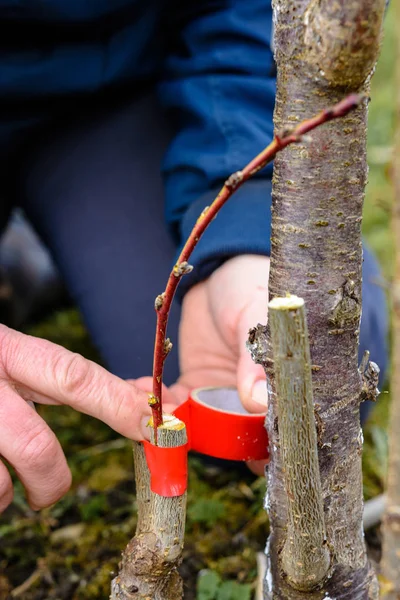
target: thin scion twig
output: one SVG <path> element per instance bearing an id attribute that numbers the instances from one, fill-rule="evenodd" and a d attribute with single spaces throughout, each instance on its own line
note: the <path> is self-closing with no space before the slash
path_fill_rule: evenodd
<path id="1" fill-rule="evenodd" d="M 199 217 L 179 256 L 178 260 L 170 274 L 165 291 L 156 298 L 155 307 L 157 314 L 157 321 L 154 352 L 153 371 L 153 392 L 149 396 L 149 404 L 152 410 L 155 439 L 157 444 L 157 428 L 163 423 L 162 412 L 162 382 L 164 363 L 166 358 L 172 347 L 172 343 L 166 336 L 169 313 L 174 296 L 179 283 L 183 276 L 191 271 L 192 267 L 188 262 L 191 254 L 207 227 L 221 208 L 239 187 L 263 168 L 275 158 L 276 154 L 292 143 L 304 141 L 304 135 L 325 123 L 337 118 L 343 117 L 358 106 L 366 96 L 362 94 L 351 94 L 331 108 L 325 109 L 315 116 L 302 122 L 293 129 L 276 133 L 272 142 L 240 171 L 233 173 L 227 180 L 216 198 L 210 206 L 205 208 Z"/>

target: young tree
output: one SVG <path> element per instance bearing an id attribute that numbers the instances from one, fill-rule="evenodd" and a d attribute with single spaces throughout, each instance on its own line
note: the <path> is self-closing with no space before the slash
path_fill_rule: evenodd
<path id="1" fill-rule="evenodd" d="M 378 597 L 377 581 L 367 559 L 362 529 L 362 480 L 361 465 L 362 435 L 359 418 L 359 405 L 368 393 L 368 381 L 360 375 L 358 367 L 358 337 L 361 309 L 361 274 L 362 256 L 361 233 L 362 208 L 367 174 L 366 147 L 367 104 L 366 100 L 358 109 L 340 121 L 313 132 L 312 142 L 291 146 L 277 156 L 274 167 L 271 271 L 269 284 L 270 299 L 291 292 L 304 299 L 308 317 L 319 467 L 324 521 L 317 536 L 299 543 L 299 523 L 307 521 L 310 495 L 304 487 L 304 471 L 300 467 L 292 479 L 293 489 L 287 489 L 286 466 L 283 460 L 288 453 L 288 438 L 283 439 L 275 386 L 271 340 L 265 357 L 265 332 L 259 327 L 253 334 L 253 347 L 258 358 L 265 366 L 270 385 L 270 406 L 267 420 L 271 451 L 268 479 L 268 499 L 271 533 L 268 548 L 270 569 L 266 582 L 265 599 L 270 600 L 300 600 L 306 591 L 309 599 L 364 600 Z M 273 4 L 275 21 L 275 54 L 278 70 L 275 127 L 278 133 L 343 97 L 344 92 L 368 92 L 370 78 L 375 65 L 380 41 L 385 0 L 275 0 Z M 320 567 L 316 570 L 311 559 L 313 552 Z M 302 461 L 301 442 L 298 448 L 298 464 Z M 297 551 L 294 564 L 290 550 Z"/>

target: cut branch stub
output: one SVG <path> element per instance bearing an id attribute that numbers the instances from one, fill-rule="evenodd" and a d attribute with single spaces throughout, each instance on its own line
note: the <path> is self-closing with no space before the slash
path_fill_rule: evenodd
<path id="1" fill-rule="evenodd" d="M 180 600 L 183 596 L 183 585 L 178 570 L 182 557 L 186 511 L 186 491 L 182 496 L 166 497 L 153 493 L 150 488 L 150 476 L 142 443 L 134 442 L 134 454 L 138 521 L 135 537 L 130 541 L 123 554 L 118 576 L 113 580 L 110 600 Z M 184 423 L 171 415 L 164 415 L 164 424 L 158 428 L 158 446 L 170 448 L 187 444 L 187 435 Z"/>
<path id="2" fill-rule="evenodd" d="M 310 1 L 304 20 L 307 25 L 305 32 L 305 44 L 308 49 L 308 60 L 319 66 L 322 75 L 331 85 L 348 86 L 354 90 L 362 86 L 373 70 L 376 60 L 376 50 L 380 43 L 382 32 L 382 24 L 385 6 L 385 1 L 369 0 L 349 0 L 338 2 L 330 0 Z"/>
<path id="3" fill-rule="evenodd" d="M 362 380 L 362 386 L 360 402 L 368 400 L 375 402 L 379 396 L 380 392 L 378 387 L 380 370 L 379 366 L 374 362 L 369 360 L 370 352 L 366 351 L 362 359 L 359 370 Z"/>
<path id="4" fill-rule="evenodd" d="M 284 298 L 276 297 L 269 304 L 269 319 L 272 341 L 278 410 L 279 446 L 284 467 L 284 484 L 287 497 L 288 513 L 287 535 L 282 552 L 282 565 L 290 584 L 296 589 L 304 591 L 315 589 L 323 583 L 328 575 L 331 561 L 329 549 L 327 545 L 318 457 L 317 436 L 313 402 L 310 354 L 304 304 L 303 299 L 290 295 Z"/>

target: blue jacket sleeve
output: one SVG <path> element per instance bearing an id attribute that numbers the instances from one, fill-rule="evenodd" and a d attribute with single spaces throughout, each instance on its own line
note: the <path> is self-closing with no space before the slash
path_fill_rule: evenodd
<path id="1" fill-rule="evenodd" d="M 179 10 L 171 9 L 175 17 L 167 36 L 175 41 L 165 60 L 165 67 L 159 89 L 160 98 L 175 129 L 176 133 L 165 158 L 163 169 L 166 193 L 166 220 L 179 247 L 183 244 L 204 207 L 210 204 L 229 175 L 242 168 L 271 141 L 273 134 L 272 120 L 275 94 L 275 69 L 271 47 L 272 12 L 269 0 L 199 0 L 193 3 L 181 2 Z M 244 253 L 269 254 L 270 244 L 271 166 L 258 173 L 256 179 L 245 184 L 228 202 L 208 228 L 193 255 L 191 262 L 196 269 L 182 280 L 181 294 L 196 282 L 205 278 L 228 257 Z"/>

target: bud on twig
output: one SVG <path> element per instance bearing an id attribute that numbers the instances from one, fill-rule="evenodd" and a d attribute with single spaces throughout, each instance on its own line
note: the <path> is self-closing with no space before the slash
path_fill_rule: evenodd
<path id="1" fill-rule="evenodd" d="M 172 349 L 173 345 L 171 341 L 170 342 L 170 338 L 166 338 L 166 339 L 164 343 L 164 351 L 165 355 L 169 354 Z"/>
<path id="2" fill-rule="evenodd" d="M 188 274 L 193 270 L 193 266 L 189 264 L 185 261 L 176 264 L 173 269 L 173 273 L 175 277 L 180 277 L 184 275 Z"/>
<path id="3" fill-rule="evenodd" d="M 155 300 L 155 310 L 157 311 L 161 309 L 163 305 L 165 296 L 165 292 L 163 293 L 158 295 Z"/>

